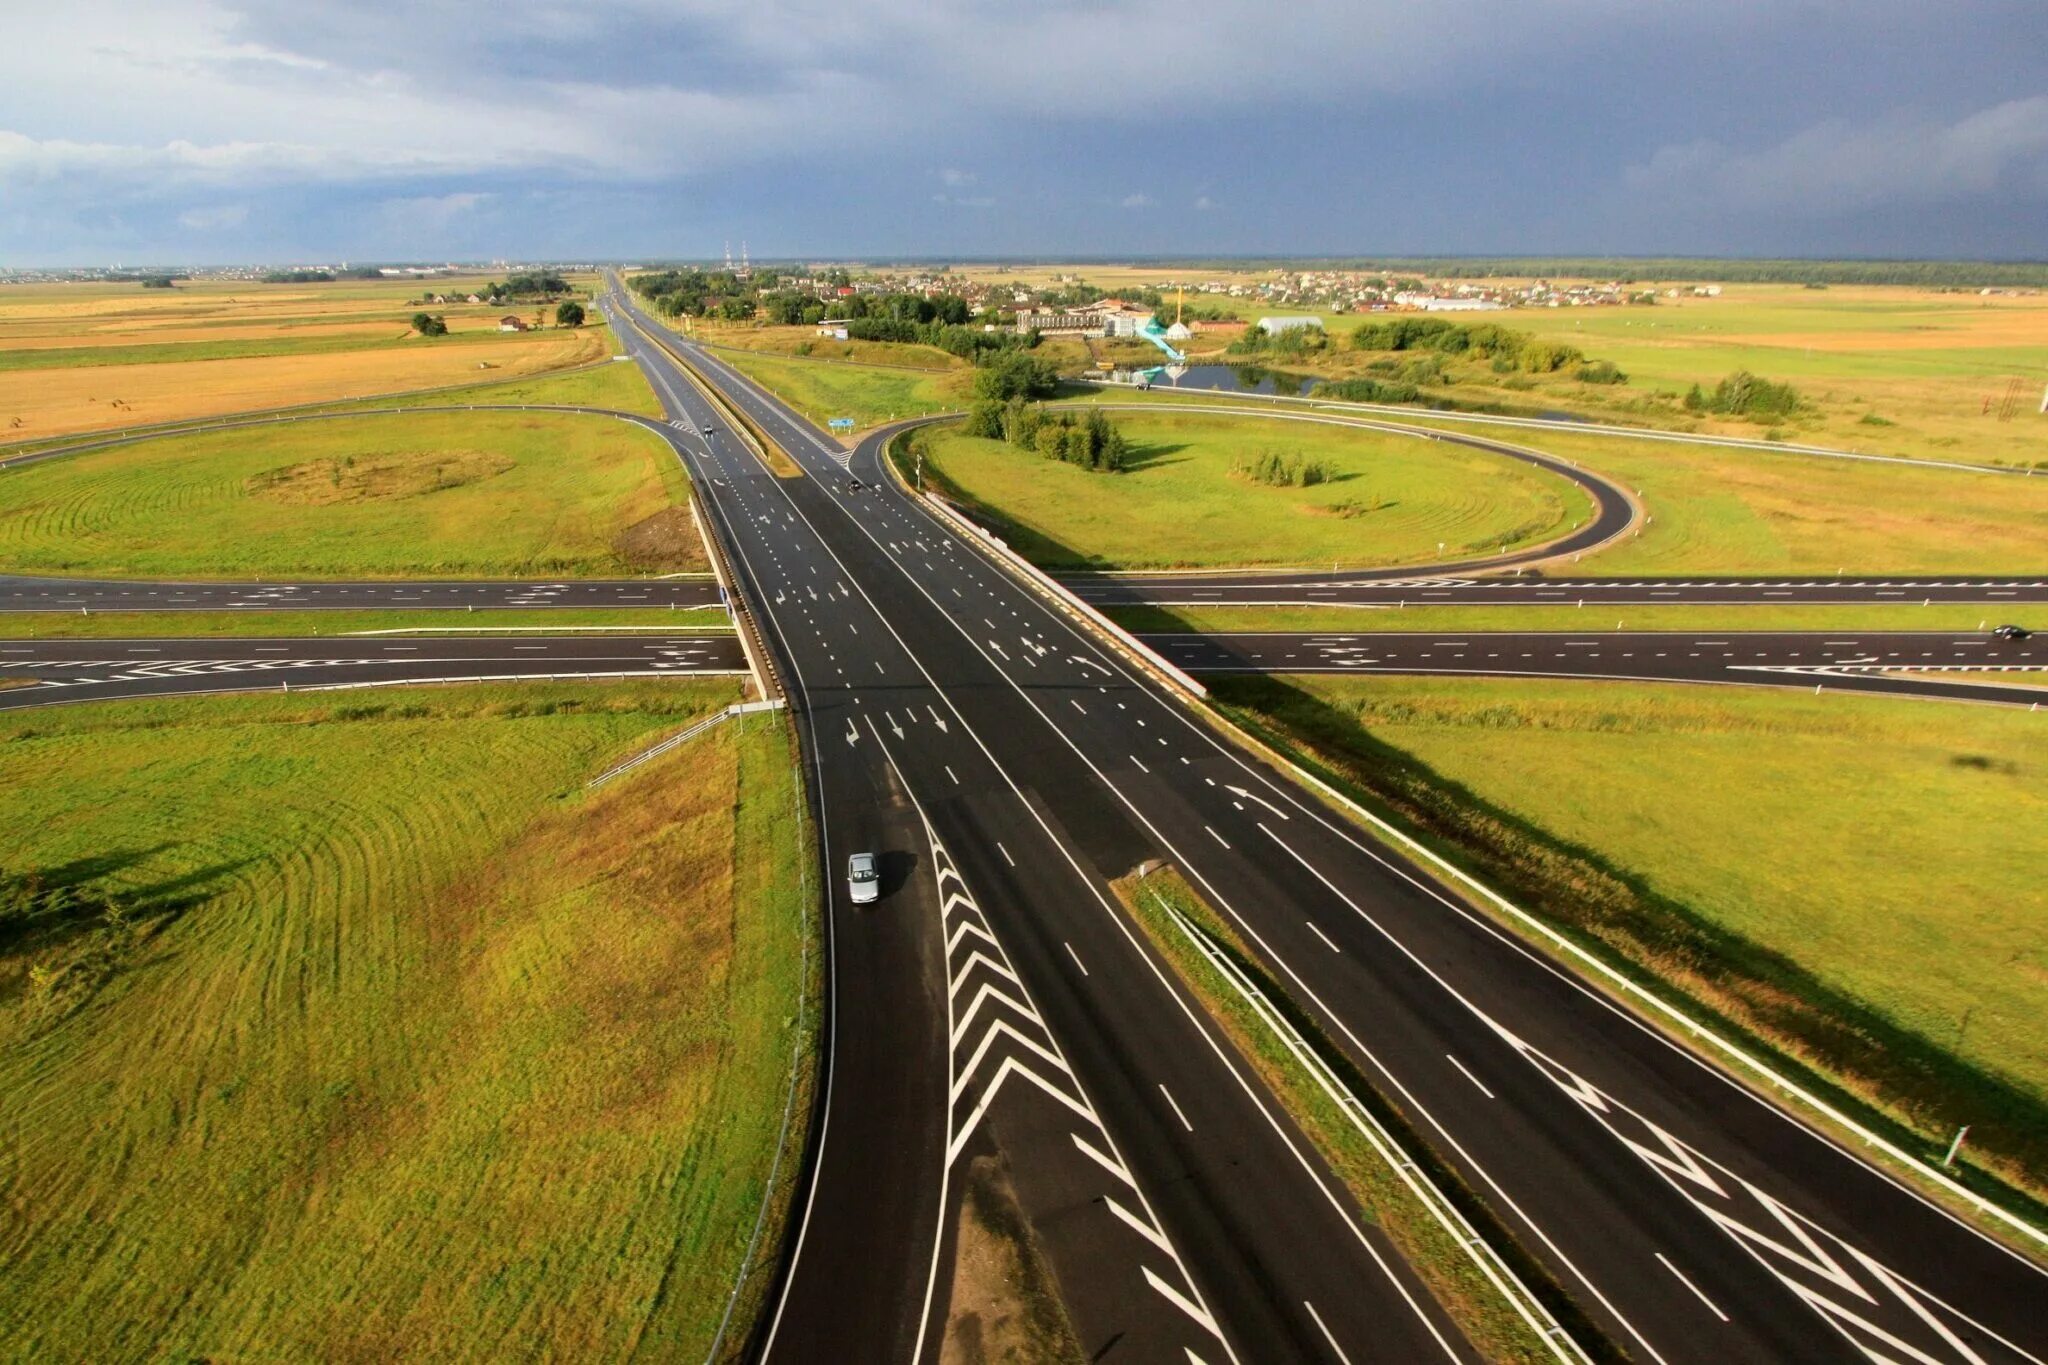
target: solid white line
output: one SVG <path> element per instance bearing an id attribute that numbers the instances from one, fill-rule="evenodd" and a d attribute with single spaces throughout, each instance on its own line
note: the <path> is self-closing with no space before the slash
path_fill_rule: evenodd
<path id="1" fill-rule="evenodd" d="M 1081 971 L 1084 976 L 1088 976 L 1089 972 L 1070 943 L 1063 940 L 1063 945 L 1076 965 Z"/>
<path id="2" fill-rule="evenodd" d="M 1454 1056 L 1447 1053 L 1446 1058 L 1455 1067 L 1484 1095 L 1490 1100 L 1495 1099 L 1495 1095 L 1467 1068 Z"/>
<path id="3" fill-rule="evenodd" d="M 1188 1120 L 1163 1083 L 1158 1087 L 1175 1115 L 1190 1134 L 1194 1131 L 1192 1125 Z"/>
<path id="4" fill-rule="evenodd" d="M 1666 1269 L 1682 1283 L 1718 1318 L 1724 1323 L 1731 1322 L 1730 1318 L 1716 1305 L 1686 1276 L 1660 1252 L 1654 1253 L 1658 1261 L 1664 1265 Z"/>
<path id="5" fill-rule="evenodd" d="M 1303 1300 L 1304 1306 L 1341 1365 L 1350 1365 L 1349 1359 L 1311 1302 Z"/>

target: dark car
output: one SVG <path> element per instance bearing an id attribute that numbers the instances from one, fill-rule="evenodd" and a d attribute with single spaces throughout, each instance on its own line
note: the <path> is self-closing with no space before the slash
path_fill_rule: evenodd
<path id="1" fill-rule="evenodd" d="M 2024 640 L 2030 638 L 2032 631 L 2015 624 L 2004 624 L 1995 628 L 1992 633 L 1996 638 L 2004 640 Z"/>

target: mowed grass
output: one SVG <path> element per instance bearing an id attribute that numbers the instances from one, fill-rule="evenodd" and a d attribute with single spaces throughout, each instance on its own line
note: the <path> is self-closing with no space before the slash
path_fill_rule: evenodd
<path id="1" fill-rule="evenodd" d="M 435 1359 L 703 1357 L 752 1231 L 787 1093 L 800 988 L 801 836 L 791 752 L 777 723 L 728 723 L 593 794 L 584 779 L 662 732 L 738 697 L 727 683 L 423 690 L 346 701 L 232 697 L 68 709 L 0 726 L 0 818 L 11 831 L 5 870 L 77 888 L 83 908 L 0 921 L 0 1122 L 7 1158 L 0 1166 L 0 1338 L 19 1359 Z M 126 907 L 118 923 L 98 910 L 101 896 Z"/>
<path id="2" fill-rule="evenodd" d="M 2037 872 L 2048 858 L 2048 732 L 2025 710 L 1875 698 L 1601 682 L 1307 677 L 1219 681 L 1217 695 L 1290 730 L 1392 807 L 1397 818 L 1447 841 L 1494 883 L 1571 929 L 1675 981 L 1740 1024 L 1835 1077 L 1936 1144 L 1969 1122 L 1976 1157 L 2038 1193 L 2048 1176 L 2048 1039 L 2039 1026 L 2048 1002 L 2048 891 Z"/>
<path id="3" fill-rule="evenodd" d="M 871 427 L 896 418 L 955 411 L 966 407 L 971 393 L 971 375 L 963 370 L 920 373 L 908 370 L 782 357 L 728 350 L 720 352 L 720 358 L 782 399 L 820 427 L 837 417 L 851 417 L 859 428 Z"/>
<path id="4" fill-rule="evenodd" d="M 1959 603 L 1868 605 L 1603 606 L 1596 603 L 1585 606 L 1336 606 L 1103 606 L 1104 613 L 1130 630 L 1157 633 L 1190 632 L 1215 633 L 1304 632 L 1338 635 L 1365 632 L 1442 633 L 1456 631 L 1512 632 L 1745 631 L 1937 631 L 1971 634 L 2007 621 L 2048 623 L 2048 609 L 2038 604 L 2006 605 Z"/>
<path id="5" fill-rule="evenodd" d="M 270 576 L 560 576 L 703 569 L 703 550 L 684 508 L 686 479 L 668 446 L 658 436 L 617 421 L 564 414 L 475 412 L 354 417 L 167 437 L 51 461 L 0 474 L 0 561 L 16 572 L 226 578 Z"/>
<path id="6" fill-rule="evenodd" d="M 1614 437 L 1516 430 L 1501 437 L 1570 459 L 1639 490 L 1650 520 L 1637 535 L 1583 557 L 1572 571 L 1590 574 L 1792 574 L 2025 573 L 2048 569 L 2048 476 L 1977 472 Z"/>
<path id="7" fill-rule="evenodd" d="M 994 440 L 966 437 L 953 427 L 922 434 L 926 474 L 992 521 L 1020 552 L 1047 568 L 1145 568 L 1283 565 L 1323 567 L 1413 564 L 1534 545 L 1556 538 L 1591 517 L 1590 499 L 1576 486 L 1525 464 L 1481 452 L 1357 428 L 1222 415 L 1118 412 L 1112 416 L 1134 446 L 1132 464 L 1121 474 L 1092 473 Z M 1305 488 L 1262 486 L 1229 473 L 1232 457 L 1266 450 L 1298 454 L 1326 465 L 1331 481 Z"/>

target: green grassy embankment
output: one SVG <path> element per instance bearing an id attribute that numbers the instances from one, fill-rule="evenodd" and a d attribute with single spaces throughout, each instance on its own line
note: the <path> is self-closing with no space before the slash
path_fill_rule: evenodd
<path id="1" fill-rule="evenodd" d="M 479 413 L 395 415 L 175 436 L 29 466 L 2 475 L 8 496 L 0 511 L 0 558 L 15 572 L 97 575 L 244 577 L 620 575 L 705 569 L 702 545 L 685 509 L 687 478 L 661 438 L 609 420 L 567 414 Z"/>
<path id="2" fill-rule="evenodd" d="M 747 377 L 764 386 L 820 427 L 833 418 L 850 417 L 862 429 L 896 418 L 953 411 L 966 407 L 971 395 L 971 372 L 966 370 L 920 372 L 722 350 L 719 357 Z"/>
<path id="3" fill-rule="evenodd" d="M 478 1358 L 548 1349 L 575 1358 L 703 1357 L 752 1234 L 785 1103 L 797 1023 L 804 839 L 791 749 L 776 719 L 729 722 L 594 793 L 581 784 L 607 764 L 740 694 L 732 682 L 388 690 L 367 701 L 266 697 L 115 703 L 0 722 L 0 820 L 10 831 L 0 923 L 0 1198 L 0 1338 L 27 1359 Z"/>
<path id="4" fill-rule="evenodd" d="M 1591 502 L 1579 487 L 1530 466 L 1489 454 L 1361 429 L 1212 414 L 1125 413 L 1114 418 L 1133 446 L 1130 464 L 1119 474 L 1094 473 L 992 440 L 968 437 L 952 426 L 912 434 L 925 452 L 924 476 L 992 522 L 1021 553 L 1049 569 L 1369 565 L 1420 563 L 1542 544 L 1590 518 Z M 1270 450 L 1323 463 L 1329 480 L 1309 487 L 1264 486 L 1231 473 L 1232 458 Z"/>
<path id="5" fill-rule="evenodd" d="M 2048 738 L 2029 712 L 1889 699 L 1603 682 L 1305 677 L 1220 677 L 1211 686 L 1219 705 L 1261 734 L 1298 749 L 1311 764 L 1520 904 L 1618 962 L 1671 983 L 1860 1108 L 1936 1159 L 1958 1125 L 1972 1125 L 1966 1156 L 2037 1197 L 2048 1187 L 2048 1050 L 2038 1027 L 2048 969 L 2038 928 L 2048 903 L 2035 870 L 2048 860 Z"/>
<path id="6" fill-rule="evenodd" d="M 1104 606 L 1104 613 L 1130 631 L 1158 633 L 1309 632 L 1335 634 L 1375 632 L 1445 633 L 1449 632 L 1772 631 L 1933 631 L 1975 634 L 1981 625 L 2017 619 L 2022 623 L 2038 619 L 2048 627 L 2048 612 L 2037 606 L 1937 603 L 1931 605 L 1655 606 L 1436 606 L 1376 607 Z"/>

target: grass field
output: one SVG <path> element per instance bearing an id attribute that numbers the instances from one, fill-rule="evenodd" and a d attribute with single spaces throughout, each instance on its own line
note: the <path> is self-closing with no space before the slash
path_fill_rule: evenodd
<path id="1" fill-rule="evenodd" d="M 1561 432 L 1514 430 L 1490 434 L 1572 460 L 1638 490 L 1650 519 L 1639 534 L 1576 560 L 1572 571 L 1591 574 L 2014 573 L 2048 569 L 2048 477 L 1995 474 Z M 1451 426 L 1419 415 L 1397 421 L 1423 430 Z M 1148 400 L 1164 408 L 1187 401 L 1161 396 Z M 1114 402 L 1134 401 L 1120 392 Z"/>
<path id="2" fill-rule="evenodd" d="M 1018 550 L 1049 569 L 1272 565 L 1397 565 L 1537 544 L 1555 538 L 1591 516 L 1590 501 L 1578 487 L 1526 465 L 1478 452 L 1358 429 L 1206 414 L 1182 416 L 1118 413 L 1115 419 L 1135 447 L 1132 464 L 1120 475 L 1093 473 L 948 427 L 916 436 L 926 451 L 925 474 L 994 521 Z M 1305 488 L 1259 486 L 1230 474 L 1231 457 L 1271 449 L 1322 461 L 1333 474 L 1329 482 Z"/>
<path id="3" fill-rule="evenodd" d="M 1401 822 L 1448 846 L 1491 883 L 1579 935 L 1676 982 L 1717 1010 L 1911 1125 L 1934 1153 L 1960 1123 L 1971 1123 L 1975 1158 L 2037 1193 L 2048 1183 L 2048 1043 L 2040 1029 L 2048 972 L 2040 926 L 2048 901 L 2036 871 L 2048 857 L 2048 736 L 2029 712 L 1876 698 L 1567 681 L 1305 677 L 1218 680 L 1217 698 L 1264 728 L 1284 727 Z"/>
<path id="4" fill-rule="evenodd" d="M 90 612 L 0 612 L 0 639 L 305 636 L 403 630 L 421 633 L 454 633 L 582 631 L 603 628 L 629 631 L 724 632 L 732 629 L 730 617 L 723 608 L 601 608 L 495 609 L 473 612 L 457 609 L 383 610 Z"/>
<path id="5" fill-rule="evenodd" d="M 968 370 L 935 371 L 930 373 L 725 351 L 720 357 L 751 379 L 763 385 L 819 426 L 836 417 L 851 417 L 859 428 L 871 427 L 895 418 L 959 410 L 968 403 L 971 387 Z"/>
<path id="6" fill-rule="evenodd" d="M 801 839 L 792 755 L 779 725 L 729 723 L 595 794 L 580 789 L 587 776 L 661 732 L 738 696 L 733 685 L 673 681 L 627 687 L 424 689 L 356 703 L 263 697 L 110 704 L 9 721 L 0 735 L 8 877 L 41 874 L 41 894 L 10 897 L 0 950 L 0 1123 L 8 1159 L 0 1165 L 0 1337 L 25 1359 L 490 1358 L 548 1350 L 576 1358 L 703 1357 L 751 1233 L 784 1104 L 800 980 Z"/>
<path id="7" fill-rule="evenodd" d="M 14 572 L 211 577 L 627 574 L 705 568 L 702 548 L 684 506 L 686 479 L 664 441 L 616 421 L 568 414 L 481 413 L 384 415 L 170 437 L 61 459 L 1 474 L 0 557 Z"/>
<path id="8" fill-rule="evenodd" d="M 1698 630 L 1731 631 L 1948 631 L 1967 633 L 2011 620 L 2048 626 L 2048 610 L 2036 605 L 1988 606 L 1980 604 L 1759 606 L 1485 606 L 1329 607 L 1325 606 L 1203 607 L 1104 606 L 1104 613 L 1130 630 L 1148 632 L 1309 632 L 1339 634 L 1363 632 Z"/>
<path id="9" fill-rule="evenodd" d="M 815 326 L 723 325 L 698 318 L 687 334 L 706 344 L 764 354 L 933 371 L 969 369 L 967 361 L 937 347 L 911 343 L 852 340 L 842 341 L 818 335 Z"/>
<path id="10" fill-rule="evenodd" d="M 606 327 L 500 334 L 498 316 L 513 312 L 532 322 L 543 310 L 536 304 L 419 304 L 426 291 L 468 294 L 484 282 L 477 280 L 343 281 L 321 285 L 272 286 L 243 282 L 184 283 L 174 290 L 143 290 L 137 285 L 24 285 L 0 289 L 0 440 L 13 441 L 458 383 L 485 371 L 507 374 L 536 373 L 604 356 L 613 346 Z M 411 317 L 421 309 L 446 317 L 451 335 L 427 340 L 412 333 Z"/>
<path id="11" fill-rule="evenodd" d="M 374 399 L 346 406 L 364 409 L 413 406 L 422 404 L 469 403 L 493 405 L 546 404 L 594 407 L 625 411 L 658 418 L 663 415 L 660 404 L 637 364 L 617 362 L 583 367 L 559 374 L 549 373 L 508 381 L 488 382 L 426 394 L 410 394 Z"/>

